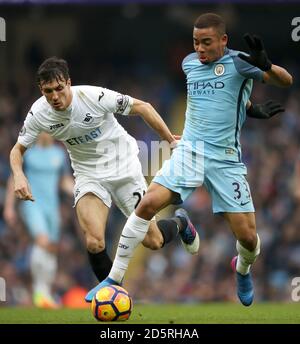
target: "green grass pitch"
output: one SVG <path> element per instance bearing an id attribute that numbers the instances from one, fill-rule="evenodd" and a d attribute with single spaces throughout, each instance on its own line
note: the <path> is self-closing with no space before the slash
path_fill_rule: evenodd
<path id="1" fill-rule="evenodd" d="M 134 305 L 130 319 L 125 323 L 132 324 L 282 324 L 300 324 L 300 303 L 265 303 L 255 304 L 250 307 L 245 307 L 239 304 L 225 303 L 212 303 L 210 304 L 149 304 L 145 305 L 139 304 Z M 0 324 L 101 324 L 94 319 L 89 309 L 69 309 L 49 310 L 30 308 L 0 307 Z"/>

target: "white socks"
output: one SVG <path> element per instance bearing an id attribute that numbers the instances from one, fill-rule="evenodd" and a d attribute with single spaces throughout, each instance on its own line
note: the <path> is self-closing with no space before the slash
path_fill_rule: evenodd
<path id="1" fill-rule="evenodd" d="M 53 283 L 55 279 L 57 268 L 57 259 L 56 255 L 49 252 L 43 248 L 37 245 L 33 245 L 31 255 L 30 262 L 30 266 L 33 283 L 33 292 L 39 292 L 45 294 L 43 295 L 51 296 L 51 288 Z"/>
<path id="2" fill-rule="evenodd" d="M 133 212 L 128 219 L 123 229 L 119 242 L 118 247 L 114 261 L 110 273 L 108 277 L 121 284 L 129 264 L 131 258 L 135 249 L 144 239 L 149 228 L 150 222 L 139 217 Z"/>
<path id="3" fill-rule="evenodd" d="M 237 262 L 236 269 L 240 274 L 245 275 L 249 273 L 251 265 L 255 262 L 256 259 L 260 252 L 260 239 L 258 235 L 257 236 L 257 243 L 256 248 L 252 251 L 250 251 L 243 247 L 237 240 L 236 244 L 236 248 L 239 254 L 238 253 L 238 258 Z"/>

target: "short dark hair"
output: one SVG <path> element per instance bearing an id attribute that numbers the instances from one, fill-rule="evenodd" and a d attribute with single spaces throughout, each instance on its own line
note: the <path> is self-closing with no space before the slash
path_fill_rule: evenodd
<path id="1" fill-rule="evenodd" d="M 47 59 L 42 63 L 38 69 L 37 74 L 37 82 L 38 84 L 52 82 L 50 81 L 54 80 L 60 81 L 67 80 L 70 78 L 68 65 L 66 61 L 63 59 L 54 56 Z"/>
<path id="2" fill-rule="evenodd" d="M 194 27 L 199 29 L 212 27 L 216 29 L 219 33 L 221 35 L 225 34 L 226 32 L 226 26 L 225 22 L 222 17 L 214 13 L 206 13 L 201 15 L 195 20 Z"/>

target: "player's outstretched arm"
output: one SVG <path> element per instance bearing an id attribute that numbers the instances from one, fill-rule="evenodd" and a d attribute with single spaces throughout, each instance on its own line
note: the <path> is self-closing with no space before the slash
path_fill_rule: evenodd
<path id="1" fill-rule="evenodd" d="M 29 200 L 34 201 L 30 188 L 28 181 L 23 171 L 23 156 L 27 148 L 23 146 L 17 142 L 10 152 L 10 161 L 11 169 L 13 174 L 14 182 L 14 189 L 16 196 L 20 199 L 25 200 Z"/>
<path id="2" fill-rule="evenodd" d="M 137 99 L 133 99 L 133 104 L 131 108 L 130 114 L 137 114 L 141 116 L 146 123 L 158 133 L 161 138 L 169 142 L 170 144 L 176 141 L 166 124 L 158 113 L 152 106 L 152 105 L 146 102 Z"/>
<path id="3" fill-rule="evenodd" d="M 247 62 L 252 65 L 257 67 L 264 71 L 263 77 L 264 83 L 270 84 L 281 87 L 288 87 L 292 85 L 293 79 L 291 75 L 282 67 L 272 64 L 268 56 L 261 38 L 255 35 L 251 35 L 248 33 L 243 36 L 249 48 L 249 56 L 241 53 L 238 56 L 243 60 Z"/>
<path id="4" fill-rule="evenodd" d="M 267 102 L 260 104 L 259 104 L 250 103 L 249 106 L 247 105 L 246 115 L 249 117 L 260 119 L 268 119 L 281 112 L 284 112 L 285 110 L 282 105 L 278 102 L 272 100 L 268 100 Z"/>
<path id="5" fill-rule="evenodd" d="M 282 67 L 272 64 L 272 66 L 270 70 L 266 72 L 264 72 L 263 77 L 264 82 L 268 84 L 280 87 L 290 87 L 293 83 L 293 78 L 287 71 L 287 70 Z"/>

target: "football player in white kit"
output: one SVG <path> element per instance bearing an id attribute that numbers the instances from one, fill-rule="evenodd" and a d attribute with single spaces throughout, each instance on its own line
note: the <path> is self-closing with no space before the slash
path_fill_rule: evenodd
<path id="1" fill-rule="evenodd" d="M 11 151 L 10 158 L 16 196 L 20 199 L 34 201 L 28 181 L 23 171 L 23 154 L 36 140 L 41 131 L 48 133 L 65 144 L 70 157 L 75 179 L 74 195 L 75 199 L 75 207 L 79 222 L 85 236 L 89 259 L 93 270 L 99 281 L 103 280 L 109 273 L 112 263 L 105 249 L 105 228 L 112 200 L 127 217 L 132 213 L 145 192 L 147 187 L 138 157 L 138 147 L 135 139 L 129 135 L 117 121 L 114 114 L 125 115 L 139 114 L 147 124 L 157 132 L 162 139 L 174 144 L 176 140 L 160 116 L 150 104 L 134 98 L 101 87 L 87 86 L 71 86 L 71 82 L 67 62 L 62 59 L 51 57 L 43 62 L 37 71 L 37 80 L 42 96 L 32 106 L 25 120 L 24 125 L 20 132 L 17 142 Z M 181 236 L 188 228 L 186 218 L 176 217 L 170 220 L 160 220 L 157 225 L 153 220 L 143 243 L 147 248 L 158 249 L 170 241 L 180 232 Z M 188 245 L 191 240 L 189 236 L 189 242 L 183 243 Z"/>

